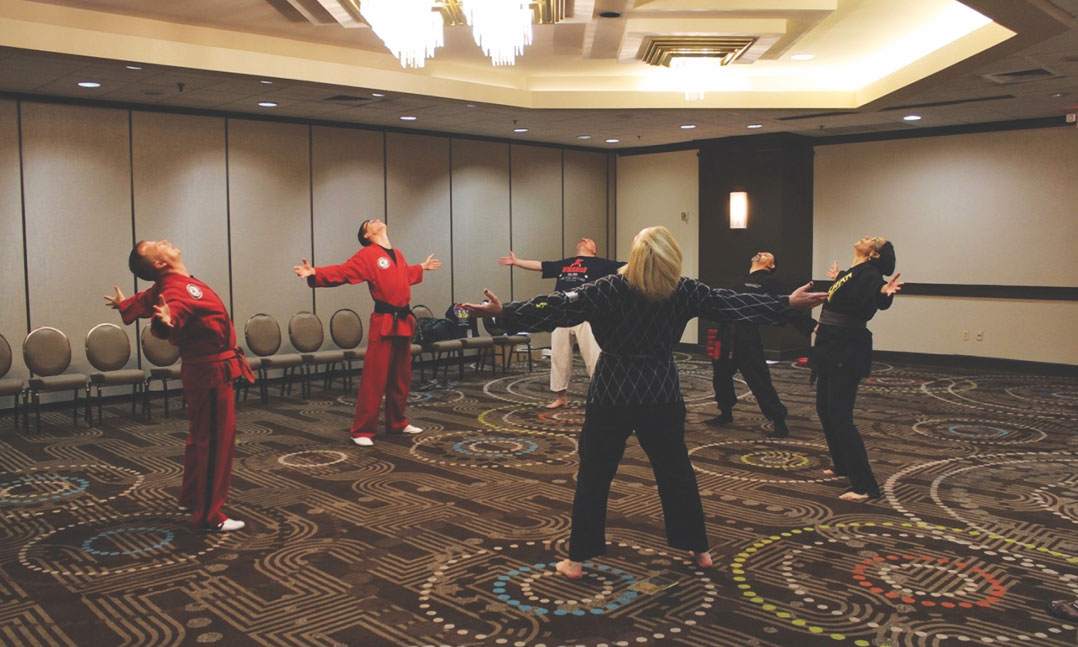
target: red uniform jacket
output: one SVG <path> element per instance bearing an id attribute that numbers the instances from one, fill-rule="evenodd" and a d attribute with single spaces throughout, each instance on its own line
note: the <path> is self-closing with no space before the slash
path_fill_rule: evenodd
<path id="1" fill-rule="evenodd" d="M 402 253 L 397 249 L 387 250 L 375 243 L 362 248 L 342 264 L 318 267 L 314 276 L 308 277 L 308 284 L 312 287 L 330 287 L 350 283 L 355 284 L 367 281 L 372 298 L 397 307 L 408 306 L 411 294 L 410 285 L 422 282 L 423 270 L 421 265 L 407 265 Z M 410 338 L 414 335 L 414 318 L 410 316 L 394 318 L 392 314 L 372 313 L 370 321 L 371 340 L 386 336 L 404 336 Z M 391 252 L 396 258 L 390 257 Z"/>
<path id="2" fill-rule="evenodd" d="M 122 301 L 118 308 L 125 324 L 130 324 L 138 318 L 152 318 L 151 333 L 179 347 L 181 359 L 181 379 L 185 388 L 213 388 L 230 382 L 241 375 L 253 382 L 253 375 L 246 360 L 236 348 L 235 330 L 227 310 L 218 295 L 204 283 L 192 277 L 171 273 L 160 278 L 151 288 Z M 159 295 L 163 295 L 169 307 L 173 326 L 170 328 L 161 323 L 154 310 Z"/>

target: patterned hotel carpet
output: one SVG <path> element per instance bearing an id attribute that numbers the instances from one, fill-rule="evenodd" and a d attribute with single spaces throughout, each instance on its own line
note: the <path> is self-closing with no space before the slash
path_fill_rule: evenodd
<path id="1" fill-rule="evenodd" d="M 747 395 L 732 426 L 718 431 L 699 423 L 712 415 L 709 363 L 683 354 L 679 357 L 689 409 L 687 438 L 704 499 L 716 568 L 699 571 L 664 544 L 660 507 L 646 458 L 632 439 L 611 493 L 607 552 L 578 583 L 553 576 L 553 563 L 566 554 L 581 408 L 548 412 L 545 371 L 467 378 L 461 387 L 412 393 L 411 416 L 425 434 L 379 439 L 371 450 L 345 442 L 353 396 L 338 390 L 303 400 L 274 398 L 267 409 L 253 400 L 240 405 L 237 454 L 229 512 L 248 523 L 246 531 L 224 535 L 192 534 L 174 511 L 186 425 L 184 417 L 132 419 L 123 403 L 107 408 L 104 428 L 72 427 L 63 410 L 47 414 L 41 434 L 12 434 L 8 417 L 0 425 L 0 645 L 161 646 L 177 645 L 366 646 L 818 646 L 1075 645 L 1078 629 L 1043 612 L 1046 600 L 1078 596 L 1078 379 L 878 364 L 859 397 L 858 418 L 885 496 L 867 505 L 841 502 L 842 482 L 821 475 L 827 463 L 805 370 L 785 363 L 772 367 L 777 388 L 791 410 L 789 439 L 765 440 L 768 424 Z M 580 400 L 585 384 L 578 378 L 573 394 Z"/>

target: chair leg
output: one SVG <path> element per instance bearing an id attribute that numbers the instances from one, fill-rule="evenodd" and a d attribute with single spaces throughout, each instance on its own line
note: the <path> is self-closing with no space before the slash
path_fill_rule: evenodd
<path id="1" fill-rule="evenodd" d="M 36 422 L 36 432 L 40 434 L 40 396 L 38 392 L 35 392 L 33 397 L 34 401 L 35 412 Z"/>
<path id="2" fill-rule="evenodd" d="M 164 399 L 164 414 L 165 418 L 170 418 L 169 397 L 166 378 L 162 378 L 162 388 Z"/>
<path id="3" fill-rule="evenodd" d="M 98 427 L 102 424 L 103 419 L 102 412 L 102 390 L 101 386 L 97 386 L 97 398 L 96 398 L 98 418 Z M 91 419 L 88 421 L 90 426 L 93 426 L 92 416 L 91 414 Z"/>

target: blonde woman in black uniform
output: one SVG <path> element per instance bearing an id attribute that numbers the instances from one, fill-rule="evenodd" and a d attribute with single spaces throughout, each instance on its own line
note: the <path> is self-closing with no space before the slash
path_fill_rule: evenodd
<path id="1" fill-rule="evenodd" d="M 814 377 L 817 381 L 816 409 L 821 421 L 834 467 L 824 471 L 829 476 L 847 476 L 850 482 L 850 489 L 839 497 L 844 500 L 861 501 L 880 497 L 881 492 L 870 467 L 863 440 L 853 420 L 854 405 L 860 380 L 870 374 L 872 355 L 872 335 L 866 325 L 878 310 L 887 310 L 903 284 L 896 273 L 889 281 L 882 278 L 894 273 L 896 259 L 892 243 L 881 237 L 864 237 L 854 244 L 854 261 L 849 269 L 839 272 L 836 260 L 827 275 L 834 280 L 819 318 L 815 343 L 811 356 Z"/>
<path id="2" fill-rule="evenodd" d="M 809 284 L 786 296 L 735 293 L 729 290 L 712 289 L 697 280 L 681 277 L 681 250 L 671 233 L 662 226 L 642 230 L 634 239 L 628 262 L 618 273 L 589 282 L 576 289 L 503 305 L 494 294 L 486 290 L 487 305 L 465 304 L 475 315 L 499 317 L 506 330 L 548 331 L 588 321 L 602 351 L 588 393 L 585 418 L 578 445 L 580 463 L 573 507 L 569 557 L 556 565 L 559 573 L 574 580 L 582 576 L 583 561 L 605 553 L 605 524 L 607 497 L 629 435 L 635 432 L 651 463 L 662 502 L 668 545 L 689 552 L 697 567 L 712 566 L 698 488 L 683 437 L 685 410 L 672 351 L 689 320 L 700 315 L 718 321 L 773 324 L 782 322 L 783 314 L 791 308 L 810 309 L 824 301 L 824 293 L 808 293 Z"/>

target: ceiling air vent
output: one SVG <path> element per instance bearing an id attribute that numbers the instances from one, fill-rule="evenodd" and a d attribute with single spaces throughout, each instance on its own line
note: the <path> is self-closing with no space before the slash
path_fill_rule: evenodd
<path id="1" fill-rule="evenodd" d="M 982 75 L 982 78 L 993 83 L 1003 85 L 1059 78 L 1059 74 L 1043 68 L 1031 68 L 1033 69 L 1020 70 L 1016 71 Z"/>
<path id="2" fill-rule="evenodd" d="M 371 97 L 366 97 L 349 95 L 345 95 L 336 95 L 325 98 L 324 101 L 339 103 L 363 103 L 371 100 Z"/>

